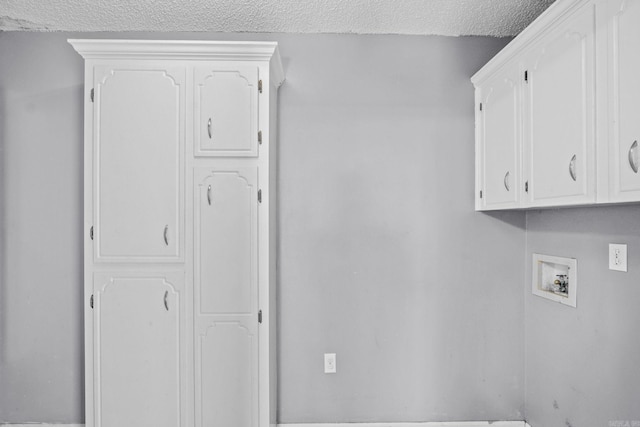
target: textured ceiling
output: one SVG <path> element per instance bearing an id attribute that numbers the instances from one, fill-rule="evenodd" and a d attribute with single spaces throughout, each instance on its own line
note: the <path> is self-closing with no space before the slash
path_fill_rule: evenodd
<path id="1" fill-rule="evenodd" d="M 0 0 L 0 30 L 69 31 L 176 31 L 330 33 L 445 35 L 452 36 L 467 35 L 512 36 L 517 34 L 555 0 L 46 0 Z"/>

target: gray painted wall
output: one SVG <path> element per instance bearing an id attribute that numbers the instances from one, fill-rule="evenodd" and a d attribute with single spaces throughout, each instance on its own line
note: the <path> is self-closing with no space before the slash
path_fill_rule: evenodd
<path id="1" fill-rule="evenodd" d="M 505 39 L 331 35 L 99 34 L 104 37 L 267 39 L 280 41 L 287 77 L 280 99 L 280 153 L 279 422 L 420 421 L 523 419 L 524 398 L 524 326 L 522 280 L 524 274 L 525 214 L 515 212 L 486 215 L 473 212 L 473 90 L 468 78 L 505 44 Z M 82 60 L 65 41 L 69 34 L 0 33 L 0 152 L 3 160 L 0 211 L 2 222 L 2 270 L 0 286 L 0 421 L 83 422 L 81 279 Z M 337 352 L 337 375 L 322 373 L 324 352 Z"/>
<path id="2" fill-rule="evenodd" d="M 83 76 L 82 61 L 64 46 L 61 35 L 10 34 L 0 33 L 0 151 L 2 155 L 0 190 L 1 233 L 0 310 L 0 421 L 79 421 L 83 419 L 82 401 L 83 396 L 82 245 L 82 88 Z"/>
<path id="3" fill-rule="evenodd" d="M 571 427 L 588 426 L 623 426 L 640 425 L 640 296 L 640 206 L 630 206 L 582 208 L 531 212 L 527 214 L 526 339 L 526 417 L 532 427 L 561 426 Z M 576 258 L 578 273 L 577 308 L 564 306 L 531 294 L 531 253 L 539 253 Z M 608 270 L 608 243 L 626 243 L 628 247 L 628 273 Z"/>

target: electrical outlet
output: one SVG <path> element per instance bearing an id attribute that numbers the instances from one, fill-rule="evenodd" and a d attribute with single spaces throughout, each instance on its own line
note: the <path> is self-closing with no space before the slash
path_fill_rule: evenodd
<path id="1" fill-rule="evenodd" d="M 324 354 L 324 373 L 336 373 L 336 354 L 334 353 L 326 353 L 328 354 Z"/>
<path id="2" fill-rule="evenodd" d="M 609 269 L 617 271 L 627 272 L 627 244 L 609 244 Z"/>

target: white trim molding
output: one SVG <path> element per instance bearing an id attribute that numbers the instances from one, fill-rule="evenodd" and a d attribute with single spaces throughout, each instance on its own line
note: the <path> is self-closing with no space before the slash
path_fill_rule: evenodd
<path id="1" fill-rule="evenodd" d="M 553 3 L 516 37 L 477 72 L 471 77 L 471 81 L 477 86 L 492 75 L 497 70 L 511 59 L 517 56 L 526 49 L 526 47 L 535 43 L 540 37 L 559 24 L 559 23 L 576 10 L 594 0 L 566 0 Z"/>
<path id="2" fill-rule="evenodd" d="M 0 423 L 0 427 L 85 427 L 85 424 L 74 424 L 52 423 L 28 422 L 30 423 L 21 423 L 17 424 L 9 423 Z"/>
<path id="3" fill-rule="evenodd" d="M 532 427 L 524 421 L 497 421 L 493 422 L 487 421 L 481 422 L 435 422 L 413 423 L 314 423 L 292 424 L 278 424 L 277 427 L 490 427 Z M 62 424 L 40 423 L 27 423 L 19 424 L 3 423 L 0 427 L 84 427 L 84 424 Z"/>
<path id="4" fill-rule="evenodd" d="M 278 427 L 490 427 L 531 427 L 524 421 L 487 421 L 471 422 L 465 421 L 463 422 L 433 422 L 411 423 L 406 423 L 402 422 L 398 423 L 318 423 L 284 424 L 278 424 Z"/>
<path id="5" fill-rule="evenodd" d="M 221 41 L 187 40 L 145 40 L 105 39 L 69 39 L 67 40 L 84 59 L 120 59 L 141 58 L 149 60 L 166 60 L 170 59 L 189 60 L 227 60 L 250 61 L 268 61 L 272 59 L 273 68 L 271 80 L 277 88 L 284 80 L 284 73 L 281 62 L 277 42 Z"/>

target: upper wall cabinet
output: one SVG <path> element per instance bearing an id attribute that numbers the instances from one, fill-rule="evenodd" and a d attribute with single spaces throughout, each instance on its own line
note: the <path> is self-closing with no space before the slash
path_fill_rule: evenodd
<path id="1" fill-rule="evenodd" d="M 639 105 L 635 101 L 640 95 L 640 83 L 636 77 L 640 71 L 640 59 L 636 52 L 640 41 L 640 5 L 637 1 L 619 0 L 570 0 L 555 3 L 484 67 L 472 77 L 476 90 L 476 103 L 483 103 L 476 110 L 476 210 L 585 205 L 626 201 L 640 201 L 639 149 L 637 141 L 640 137 Z M 504 143 L 487 136 L 513 132 L 514 128 L 522 128 L 522 139 L 515 138 L 516 144 L 505 156 L 522 151 L 516 169 L 520 170 L 520 196 L 504 204 L 492 202 L 494 180 L 488 178 L 494 166 L 490 150 L 504 150 Z M 521 74 L 516 81 L 516 92 L 521 91 L 511 111 L 491 112 L 501 117 L 488 118 L 490 111 L 485 98 L 499 79 L 505 79 L 505 70 L 520 70 Z"/>

